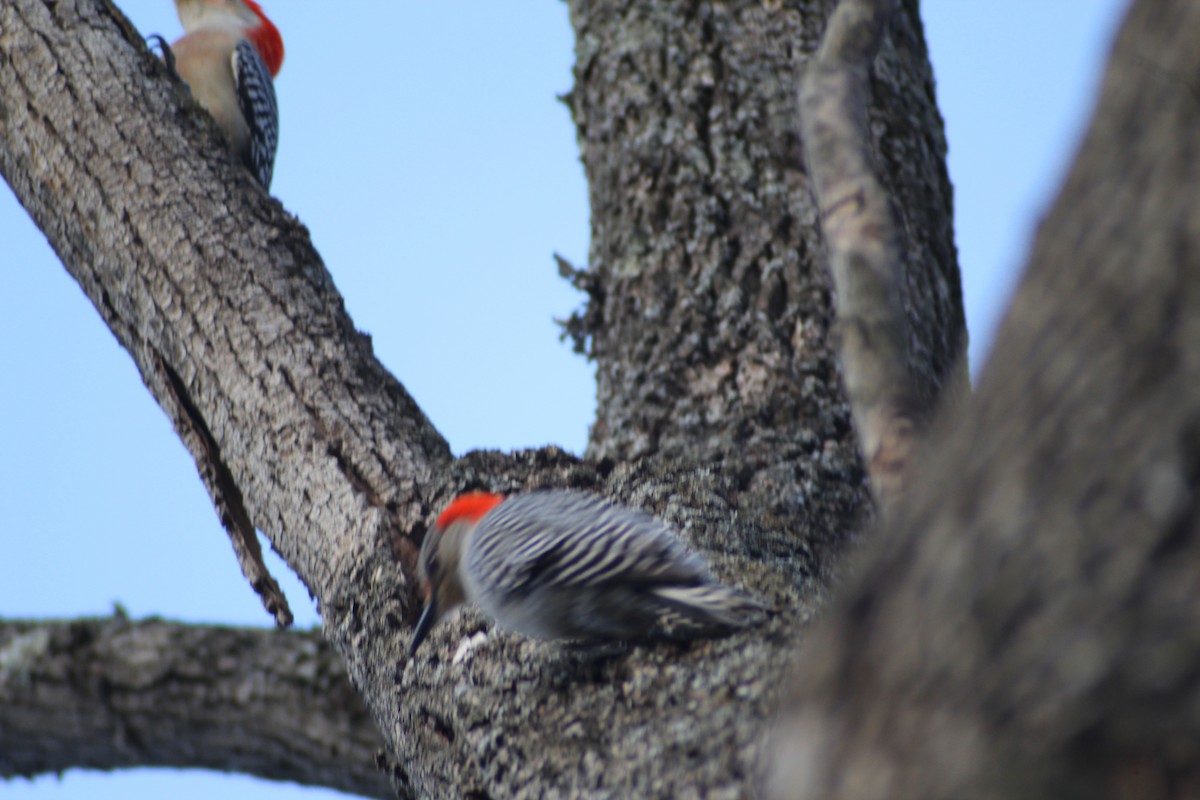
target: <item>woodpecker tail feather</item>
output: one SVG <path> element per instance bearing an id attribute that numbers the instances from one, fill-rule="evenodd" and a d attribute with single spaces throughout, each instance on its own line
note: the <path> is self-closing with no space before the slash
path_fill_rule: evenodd
<path id="1" fill-rule="evenodd" d="M 674 611 L 694 624 L 714 628 L 734 628 L 747 626 L 759 618 L 764 610 L 763 606 L 747 594 L 716 582 L 687 586 L 663 586 L 654 588 L 654 593 Z"/>

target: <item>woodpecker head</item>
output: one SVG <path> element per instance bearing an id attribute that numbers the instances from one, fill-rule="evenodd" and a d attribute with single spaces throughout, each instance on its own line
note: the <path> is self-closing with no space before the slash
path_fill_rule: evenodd
<path id="1" fill-rule="evenodd" d="M 216 28 L 243 31 L 246 37 L 252 41 L 273 77 L 277 76 L 284 58 L 284 46 L 278 30 L 255 0 L 175 0 L 177 13 L 185 32 Z"/>
<path id="2" fill-rule="evenodd" d="M 459 569 L 466 538 L 482 517 L 505 499 L 504 495 L 479 492 L 474 492 L 461 495 L 452 501 L 438 518 L 433 529 L 427 533 L 420 552 L 419 562 L 426 604 L 410 640 L 409 653 L 411 657 L 432 628 L 443 616 L 467 600 Z"/>

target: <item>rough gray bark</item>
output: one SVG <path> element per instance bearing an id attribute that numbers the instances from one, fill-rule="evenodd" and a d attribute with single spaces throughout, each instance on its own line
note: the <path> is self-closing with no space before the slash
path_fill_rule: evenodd
<path id="1" fill-rule="evenodd" d="M 774 466 L 797 470 L 828 441 L 849 442 L 851 435 L 829 330 L 833 312 L 813 199 L 798 137 L 796 89 L 801 68 L 818 43 L 833 2 L 626 3 L 615 0 L 580 0 L 569 3 L 577 41 L 576 86 L 569 96 L 590 188 L 592 239 L 588 269 L 574 278 L 591 295 L 585 309 L 568 323 L 568 330 L 598 363 L 598 410 L 588 450 L 589 457 L 621 459 L 659 452 L 711 459 L 732 454 L 752 473 Z M 874 76 L 871 123 L 883 175 L 905 234 L 903 298 L 912 320 L 912 367 L 924 386 L 936 391 L 964 349 L 965 338 L 942 132 L 915 2 L 897 16 Z"/>
<path id="2" fill-rule="evenodd" d="M 845 595 L 805 644 L 794 712 L 781 748 L 778 796 L 793 798 L 1192 798 L 1200 796 L 1200 323 L 1200 53 L 1200 6 L 1189 0 L 1135 1 L 1115 45 L 1093 121 L 1067 180 L 1038 233 L 1030 263 L 972 403 L 940 427 L 927 468 L 915 475 L 913 499 L 880 534 Z"/>
<path id="3" fill-rule="evenodd" d="M 373 359 L 368 339 L 356 331 L 305 231 L 228 158 L 219 139 L 106 0 L 11 1 L 0 9 L 0 170 L 136 363 L 193 454 L 223 517 L 233 496 L 318 599 L 326 633 L 388 742 L 390 777 L 401 796 L 740 796 L 758 772 L 762 727 L 771 714 L 798 628 L 820 598 L 829 558 L 852 531 L 867 496 L 827 334 L 831 310 L 793 125 L 793 71 L 817 40 L 823 14 L 750 2 L 637 5 L 625 14 L 610 3 L 572 5 L 580 52 L 573 106 L 593 193 L 594 262 L 575 279 L 592 296 L 581 323 L 602 372 L 601 407 L 588 463 L 551 448 L 510 454 L 475 453 L 456 461 L 398 382 Z M 778 610 L 765 626 L 727 639 L 594 656 L 500 634 L 459 665 L 449 661 L 459 635 L 481 626 L 471 614 L 435 632 L 417 660 L 406 664 L 403 652 L 414 610 L 413 547 L 449 495 L 468 487 L 511 491 L 539 486 L 588 488 L 662 516 L 708 556 L 718 575 L 761 596 Z M 955 361 L 963 337 L 940 130 L 915 8 L 906 5 L 880 63 L 874 117 L 885 181 L 897 192 L 912 234 L 905 264 L 914 364 L 935 385 Z"/>
<path id="4" fill-rule="evenodd" d="M 372 797 L 392 797 L 388 779 L 375 767 L 375 755 L 385 743 L 347 678 L 341 660 L 316 633 L 290 633 L 175 624 L 154 620 L 135 623 L 118 617 L 66 622 L 0 622 L 0 777 L 26 776 L 81 767 L 106 770 L 133 766 L 204 767 L 314 785 Z"/>

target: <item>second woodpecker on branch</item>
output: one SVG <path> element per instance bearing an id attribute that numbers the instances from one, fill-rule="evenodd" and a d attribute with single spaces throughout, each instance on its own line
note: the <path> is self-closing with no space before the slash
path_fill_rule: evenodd
<path id="1" fill-rule="evenodd" d="M 284 47 L 278 30 L 254 0 L 175 0 L 176 10 L 186 34 L 171 45 L 175 69 L 188 86 L 194 98 L 213 116 L 234 154 L 255 176 L 264 188 L 269 188 L 278 140 L 278 111 L 273 81 L 283 63 Z"/>
<path id="2" fill-rule="evenodd" d="M 475 492 L 458 497 L 444 510 L 422 545 L 419 561 L 426 592 L 426 605 L 409 644 L 411 655 L 442 616 L 464 602 L 472 601 L 505 628 L 537 638 L 594 640 L 645 639 L 667 615 L 690 627 L 709 630 L 741 627 L 756 618 L 762 607 L 752 598 L 713 579 L 702 557 L 690 552 L 663 523 L 637 510 L 614 506 L 596 497 L 578 492 L 554 490 L 511 496 Z"/>

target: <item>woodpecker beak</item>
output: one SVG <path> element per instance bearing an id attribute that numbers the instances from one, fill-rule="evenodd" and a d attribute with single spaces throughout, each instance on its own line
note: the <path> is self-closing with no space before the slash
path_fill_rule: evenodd
<path id="1" fill-rule="evenodd" d="M 428 595 L 423 611 L 414 629 L 410 642 L 408 654 L 410 658 L 414 656 L 419 646 L 424 640 L 438 619 L 436 593 L 431 591 Z"/>

